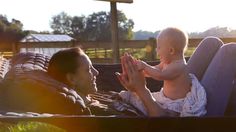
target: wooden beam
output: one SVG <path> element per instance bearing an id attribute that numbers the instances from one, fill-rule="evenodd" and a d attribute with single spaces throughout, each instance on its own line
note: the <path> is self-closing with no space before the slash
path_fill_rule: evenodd
<path id="1" fill-rule="evenodd" d="M 110 2 L 114 2 L 127 3 L 133 3 L 133 0 L 96 0 L 99 1 L 103 1 Z"/>
<path id="2" fill-rule="evenodd" d="M 118 26 L 117 11 L 116 2 L 110 2 L 111 10 L 111 22 L 112 26 L 111 24 L 112 30 L 111 28 L 112 42 L 112 48 L 113 52 L 112 53 L 113 61 L 114 63 L 118 63 L 120 58 L 119 55 L 119 46 L 118 37 L 119 39 L 118 34 Z"/>

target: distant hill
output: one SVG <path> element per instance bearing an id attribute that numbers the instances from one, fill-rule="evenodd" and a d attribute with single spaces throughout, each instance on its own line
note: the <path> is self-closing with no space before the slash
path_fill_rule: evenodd
<path id="1" fill-rule="evenodd" d="M 235 38 L 236 36 L 236 31 L 235 29 L 231 29 L 227 27 L 217 27 L 219 26 L 211 28 L 210 28 L 207 30 L 203 32 L 194 32 L 188 33 L 190 39 L 191 38 L 203 38 L 207 36 L 213 36 L 223 38 Z M 137 40 L 146 40 L 150 38 L 156 38 L 156 37 L 159 33 L 161 31 L 152 32 L 148 31 L 144 31 L 140 30 L 136 32 L 134 32 L 134 38 L 132 39 Z"/>
<path id="2" fill-rule="evenodd" d="M 136 32 L 134 32 L 134 40 L 146 40 L 150 38 L 156 38 L 157 34 L 159 34 L 160 31 L 153 32 L 155 33 L 148 31 L 144 31 L 140 30 Z"/>
<path id="3" fill-rule="evenodd" d="M 207 36 L 213 36 L 223 38 L 235 38 L 236 36 L 236 30 L 228 28 L 229 27 L 220 27 L 216 26 L 218 27 L 214 27 L 207 30 L 203 32 L 195 32 L 189 33 L 189 37 L 192 38 L 203 38 Z"/>

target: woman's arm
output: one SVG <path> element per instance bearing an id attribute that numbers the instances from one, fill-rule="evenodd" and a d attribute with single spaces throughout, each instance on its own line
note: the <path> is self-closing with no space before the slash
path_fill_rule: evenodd
<path id="1" fill-rule="evenodd" d="M 137 94 L 142 101 L 147 110 L 148 115 L 151 116 L 165 116 L 166 113 L 164 111 L 164 109 L 163 109 L 157 104 L 155 99 L 153 97 L 150 91 L 150 90 L 145 87 L 143 90 L 137 90 L 136 94 Z M 139 88 L 141 89 L 142 89 L 142 88 Z"/>
<path id="2" fill-rule="evenodd" d="M 161 116 L 176 117 L 180 116 L 179 115 L 179 113 L 169 110 L 161 108 L 156 102 L 155 98 L 152 95 L 149 89 L 147 88 L 146 87 L 144 91 L 139 91 L 139 92 L 137 91 L 136 93 L 142 101 L 146 108 L 149 116 L 154 117 L 159 116 L 157 117 Z"/>
<path id="3" fill-rule="evenodd" d="M 126 71 L 126 75 L 124 77 L 124 74 L 117 74 L 120 81 L 123 86 L 127 89 L 131 91 L 136 93 L 140 98 L 144 104 L 147 109 L 147 111 L 149 116 L 169 116 L 169 111 L 167 111 L 161 108 L 156 102 L 148 88 L 146 87 L 146 83 L 144 75 L 138 70 L 137 66 L 131 56 L 125 56 L 123 62 L 122 60 L 122 65 Z"/>

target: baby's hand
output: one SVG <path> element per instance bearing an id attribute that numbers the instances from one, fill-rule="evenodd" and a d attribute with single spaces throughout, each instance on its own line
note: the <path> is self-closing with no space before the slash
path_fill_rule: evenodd
<path id="1" fill-rule="evenodd" d="M 146 65 L 146 63 L 145 62 L 140 60 L 136 60 L 136 62 L 138 70 L 144 70 Z"/>

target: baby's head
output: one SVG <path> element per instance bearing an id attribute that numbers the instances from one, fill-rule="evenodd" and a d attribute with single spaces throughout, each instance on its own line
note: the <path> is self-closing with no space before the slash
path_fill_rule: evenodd
<path id="1" fill-rule="evenodd" d="M 166 48 L 165 52 L 169 52 L 169 54 L 174 55 L 183 55 L 184 52 L 187 46 L 188 41 L 188 37 L 186 33 L 185 33 L 179 29 L 178 28 L 174 28 L 170 27 L 171 28 L 167 28 L 163 30 L 162 30 L 157 38 L 157 48 L 160 47 Z"/>

